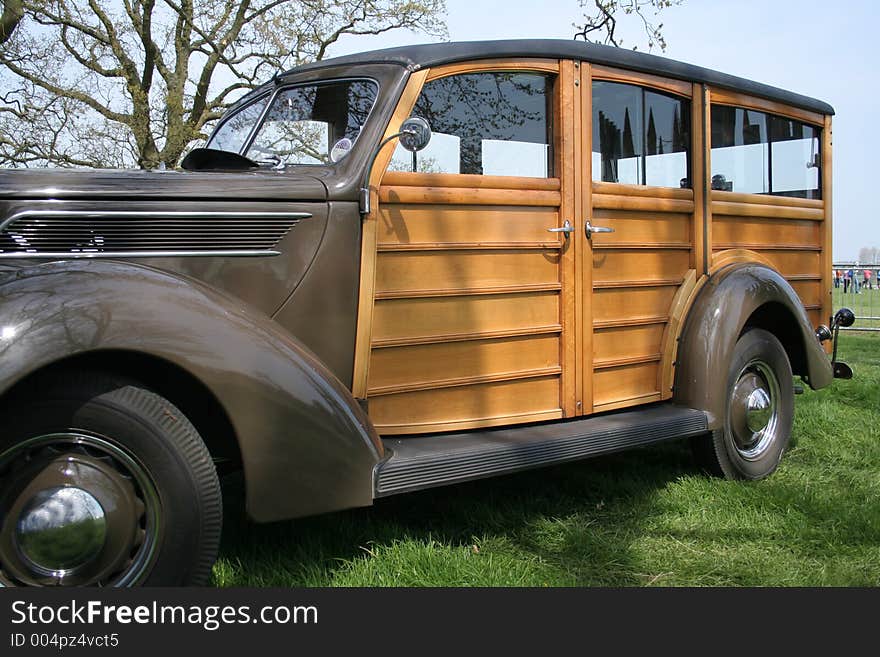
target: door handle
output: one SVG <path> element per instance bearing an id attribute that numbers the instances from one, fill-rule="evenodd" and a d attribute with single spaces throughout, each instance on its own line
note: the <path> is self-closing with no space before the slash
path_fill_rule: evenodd
<path id="1" fill-rule="evenodd" d="M 615 228 L 596 226 L 592 226 L 588 219 L 585 223 L 585 233 L 587 238 L 590 238 L 592 234 L 597 233 L 613 233 Z"/>
<path id="2" fill-rule="evenodd" d="M 563 233 L 566 239 L 568 239 L 570 234 L 575 230 L 568 220 L 565 220 L 562 227 L 547 228 L 547 231 L 553 233 Z"/>

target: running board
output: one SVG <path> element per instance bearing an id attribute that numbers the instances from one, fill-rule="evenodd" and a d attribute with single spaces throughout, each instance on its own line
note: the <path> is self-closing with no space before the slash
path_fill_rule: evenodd
<path id="1" fill-rule="evenodd" d="M 663 404 L 644 408 L 567 421 L 421 437 L 383 439 L 386 450 L 391 456 L 377 466 L 374 479 L 374 496 L 378 498 L 401 493 L 446 485 L 601 455 L 673 439 L 700 435 L 708 431 L 706 415 L 700 411 Z"/>

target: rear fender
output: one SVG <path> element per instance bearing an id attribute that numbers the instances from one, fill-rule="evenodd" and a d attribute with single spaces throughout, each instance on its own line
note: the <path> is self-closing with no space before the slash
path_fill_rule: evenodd
<path id="1" fill-rule="evenodd" d="M 752 326 L 761 326 L 778 337 L 788 352 L 794 372 L 801 375 L 814 390 L 829 385 L 833 378 L 831 363 L 816 336 L 798 296 L 789 284 L 778 272 L 762 264 L 746 263 L 731 265 L 713 274 L 700 291 L 689 312 L 678 344 L 673 398 L 676 403 L 707 412 L 710 430 L 719 428 L 725 413 L 727 372 L 734 348 L 742 332 Z"/>

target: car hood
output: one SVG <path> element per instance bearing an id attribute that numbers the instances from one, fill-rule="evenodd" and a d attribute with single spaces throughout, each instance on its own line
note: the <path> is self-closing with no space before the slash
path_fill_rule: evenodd
<path id="1" fill-rule="evenodd" d="M 145 199 L 168 200 L 172 198 L 215 200 L 266 200 L 327 201 L 327 187 L 315 177 L 297 172 L 264 170 L 249 172 L 197 172 L 85 169 L 0 169 L 0 199 Z"/>

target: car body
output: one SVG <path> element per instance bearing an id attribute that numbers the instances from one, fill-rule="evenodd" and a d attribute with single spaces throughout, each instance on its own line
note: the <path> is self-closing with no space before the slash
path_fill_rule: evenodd
<path id="1" fill-rule="evenodd" d="M 0 176 L 0 388 L 7 416 L 25 413 L 27 401 L 47 389 L 62 399 L 78 372 L 104 375 L 89 399 L 110 395 L 135 414 L 118 390 L 142 390 L 139 404 L 164 399 L 166 416 L 186 418 L 187 445 L 201 439 L 212 462 L 243 469 L 248 513 L 256 521 L 272 521 L 372 504 L 377 497 L 576 459 L 678 437 L 701 440 L 711 467 L 731 477 L 760 478 L 774 469 L 789 437 L 793 372 L 817 390 L 829 384 L 836 373 L 816 327 L 831 320 L 831 107 L 821 101 L 651 55 L 579 42 L 525 40 L 412 46 L 326 60 L 278 75 L 231 107 L 204 150 L 190 154 L 188 171 L 5 171 Z M 60 490 L 90 490 L 63 475 L 34 492 L 31 474 L 6 485 L 0 559 L 5 584 L 200 583 L 208 574 L 220 525 L 189 573 L 153 576 L 170 548 L 156 529 L 152 556 L 133 559 L 139 570 L 102 560 L 110 540 L 101 533 L 78 552 L 57 559 L 32 542 L 54 527 L 83 537 L 82 524 L 38 525 L 47 501 L 107 524 L 105 504 L 93 493 L 68 502 Z M 123 437 L 60 419 L 47 469 L 56 467 L 56 452 L 100 470 L 99 459 L 134 463 L 120 477 L 109 470 L 100 475 L 122 491 L 128 478 L 148 482 L 135 489 L 156 514 L 140 524 L 186 533 L 166 519 L 174 481 L 193 480 L 194 514 L 205 534 L 220 521 L 198 515 L 216 496 L 196 466 L 167 477 Z M 436 133 L 418 157 L 396 147 L 402 122 L 412 114 L 425 117 Z M 0 447 L 0 468 L 44 458 L 20 448 L 36 430 L 24 427 L 22 436 Z M 805 174 L 778 168 L 813 147 Z M 766 167 L 767 188 L 754 191 L 749 166 Z M 454 104 L 458 94 L 477 94 L 470 110 Z M 122 541 L 119 550 L 142 554 L 141 544 Z M 720 173 L 709 163 L 713 156 L 735 173 Z M 310 139 L 308 157 L 289 144 Z M 162 437 L 161 412 L 150 420 Z M 74 458 L 61 445 L 82 445 Z"/>

